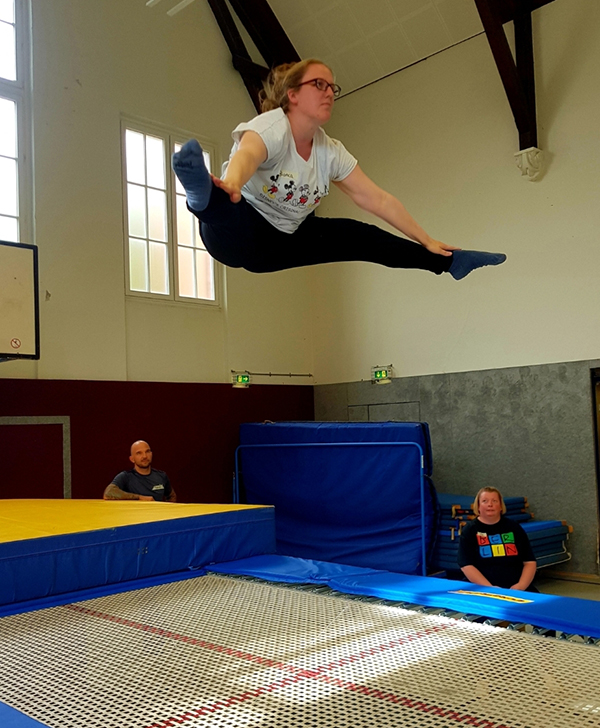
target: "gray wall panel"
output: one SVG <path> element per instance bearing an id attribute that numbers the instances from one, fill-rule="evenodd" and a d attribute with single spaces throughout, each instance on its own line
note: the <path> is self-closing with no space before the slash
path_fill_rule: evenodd
<path id="1" fill-rule="evenodd" d="M 408 422 L 421 421 L 420 405 L 420 401 L 409 401 L 394 403 L 373 405 L 369 405 L 369 421 L 376 422 L 396 421 L 397 422 Z"/>
<path id="2" fill-rule="evenodd" d="M 351 422 L 369 422 L 369 405 L 357 405 L 355 406 L 348 406 L 348 420 Z"/>
<path id="3" fill-rule="evenodd" d="M 492 370 L 433 375 L 394 380 L 389 385 L 374 385 L 367 381 L 315 387 L 315 411 L 317 420 L 366 421 L 427 421 L 431 429 L 434 458 L 434 480 L 439 491 L 472 495 L 483 485 L 496 486 L 507 496 L 526 496 L 537 519 L 564 519 L 575 528 L 570 543 L 572 562 L 558 566 L 559 570 L 598 575 L 598 512 L 592 394 L 590 370 L 600 365 L 598 360 Z"/>
<path id="4" fill-rule="evenodd" d="M 314 388 L 314 395 L 315 417 L 315 421 L 348 421 L 348 409 L 347 384 L 334 384 L 332 385 L 323 385 Z"/>

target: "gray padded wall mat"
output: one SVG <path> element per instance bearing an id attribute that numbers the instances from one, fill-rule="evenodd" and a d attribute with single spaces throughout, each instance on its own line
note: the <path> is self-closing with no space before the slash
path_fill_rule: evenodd
<path id="1" fill-rule="evenodd" d="M 369 381 L 315 386 L 315 419 L 325 421 L 426 421 L 430 424 L 434 458 L 433 480 L 439 492 L 474 494 L 483 484 L 497 487 L 507 496 L 526 496 L 537 519 L 565 519 L 574 529 L 569 546 L 573 560 L 558 567 L 559 571 L 598 575 L 598 513 L 591 370 L 600 366 L 600 360 L 582 361 L 394 379 L 388 386 L 374 385 Z"/>

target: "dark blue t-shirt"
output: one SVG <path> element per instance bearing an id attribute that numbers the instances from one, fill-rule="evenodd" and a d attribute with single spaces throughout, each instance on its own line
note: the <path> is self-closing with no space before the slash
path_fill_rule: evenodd
<path id="1" fill-rule="evenodd" d="M 127 471 L 123 471 L 116 476 L 112 481 L 116 486 L 125 492 L 152 497 L 157 501 L 165 501 L 171 496 L 171 488 L 168 477 L 164 471 L 157 470 L 152 468 L 149 475 L 143 475 L 139 473 L 134 469 Z"/>

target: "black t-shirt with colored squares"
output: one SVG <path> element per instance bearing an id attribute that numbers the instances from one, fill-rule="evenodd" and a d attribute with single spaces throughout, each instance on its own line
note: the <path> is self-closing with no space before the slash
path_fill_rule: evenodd
<path id="1" fill-rule="evenodd" d="M 462 532 L 460 537 L 458 563 L 461 567 L 473 565 L 495 586 L 509 588 L 520 580 L 524 562 L 535 560 L 529 540 L 523 528 L 517 523 L 502 515 L 498 523 L 490 525 L 482 523 L 478 518 L 469 522 Z"/>

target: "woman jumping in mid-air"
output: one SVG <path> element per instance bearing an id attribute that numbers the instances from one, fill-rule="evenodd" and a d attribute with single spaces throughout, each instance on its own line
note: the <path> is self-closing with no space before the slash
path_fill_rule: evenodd
<path id="1" fill-rule="evenodd" d="M 431 238 L 408 213 L 400 201 L 376 185 L 359 167 L 356 160 L 340 142 L 329 137 L 321 128 L 330 118 L 335 98 L 341 93 L 329 67 L 314 58 L 273 68 L 266 84 L 262 105 L 263 113 L 233 130 L 234 145 L 222 179 L 211 176 L 205 166 L 201 148 L 196 140 L 189 140 L 173 158 L 173 168 L 186 191 L 188 207 L 199 220 L 202 239 L 209 253 L 224 265 L 259 273 L 340 261 L 367 261 L 394 268 L 419 268 L 439 274 L 448 272 L 459 281 L 476 268 L 503 263 L 506 255 L 474 251 L 464 251 Z M 317 217 L 312 213 L 327 194 L 332 181 L 361 208 L 377 216 L 416 242 L 402 238 L 369 224 L 351 219 Z"/>

